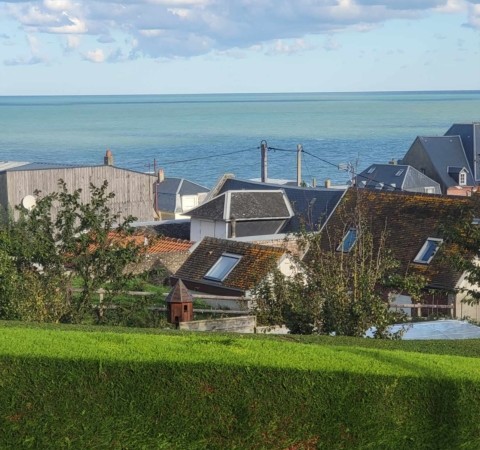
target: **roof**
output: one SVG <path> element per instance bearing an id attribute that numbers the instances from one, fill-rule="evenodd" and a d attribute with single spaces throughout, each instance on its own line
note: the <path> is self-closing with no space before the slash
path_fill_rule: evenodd
<path id="1" fill-rule="evenodd" d="M 149 230 L 160 236 L 175 238 L 185 240 L 190 240 L 190 227 L 191 223 L 189 219 L 182 219 L 178 220 L 168 220 L 164 221 L 144 222 L 140 222 L 132 224 L 140 229 Z"/>
<path id="2" fill-rule="evenodd" d="M 416 192 L 425 192 L 425 188 L 434 188 L 436 193 L 441 194 L 440 184 L 428 177 L 410 165 L 394 164 L 373 164 L 356 176 L 355 185 L 361 188 L 371 188 L 390 191 L 397 190 L 404 190 Z"/>
<path id="3" fill-rule="evenodd" d="M 355 211 L 359 206 L 373 236 L 374 241 L 378 243 L 383 230 L 387 232 L 386 247 L 392 251 L 392 255 L 400 264 L 398 271 L 403 274 L 408 271 L 425 275 L 429 280 L 429 286 L 440 288 L 453 289 L 461 275 L 450 267 L 443 258 L 434 257 L 429 264 L 419 264 L 413 262 L 424 244 L 428 238 L 442 238 L 442 226 L 452 219 L 459 220 L 467 204 L 472 204 L 472 198 L 422 194 L 406 192 L 391 192 L 372 190 L 359 190 L 351 188 L 347 192 L 325 227 L 322 239 L 322 245 L 325 250 L 335 250 L 342 240 L 346 228 L 355 224 Z M 449 251 L 448 243 L 442 246 L 443 251 Z"/>
<path id="4" fill-rule="evenodd" d="M 180 278 L 170 292 L 166 298 L 166 303 L 183 303 L 187 302 L 191 303 L 194 299 Z"/>
<path id="5" fill-rule="evenodd" d="M 199 193 L 209 192 L 208 188 L 183 178 L 167 177 L 161 182 L 157 184 L 157 193 L 161 194 L 190 195 L 195 195 Z"/>
<path id="6" fill-rule="evenodd" d="M 280 231 L 282 233 L 292 233 L 300 231 L 304 226 L 307 231 L 319 229 L 334 209 L 345 191 L 344 189 L 308 188 L 293 186 L 281 186 L 289 201 L 294 214 L 286 223 Z M 278 185 L 257 182 L 232 178 L 223 179 L 223 183 L 219 188 L 219 194 L 223 193 L 229 190 L 279 190 Z"/>
<path id="7" fill-rule="evenodd" d="M 65 163 L 43 162 L 24 162 L 2 161 L 0 164 L 0 172 L 8 172 L 31 171 L 43 170 L 62 169 L 96 168 L 101 167 L 110 167 L 114 169 L 137 173 L 153 177 L 154 175 L 143 172 L 116 166 L 110 166 L 102 164 L 91 165 L 85 164 L 69 164 Z"/>
<path id="8" fill-rule="evenodd" d="M 189 250 L 194 243 L 188 240 L 178 239 L 167 237 L 160 237 L 152 238 L 141 232 L 137 232 L 133 235 L 125 236 L 123 235 L 119 236 L 117 232 L 114 230 L 110 232 L 108 237 L 113 241 L 119 242 L 131 242 L 138 246 L 144 247 L 145 245 L 147 254 L 171 253 L 176 252 L 185 252 Z"/>
<path id="9" fill-rule="evenodd" d="M 442 184 L 448 188 L 454 186 L 458 185 L 458 180 L 455 180 L 448 172 L 448 167 L 464 167 L 468 169 L 466 185 L 471 186 L 475 185 L 471 168 L 466 156 L 461 140 L 459 136 L 439 136 L 435 137 L 417 137 L 412 147 L 418 142 L 429 159 Z"/>
<path id="10" fill-rule="evenodd" d="M 190 289 L 208 291 L 209 286 L 220 286 L 243 292 L 252 289 L 268 274 L 286 251 L 279 248 L 229 240 L 205 237 L 194 250 L 175 275 L 174 279 L 182 279 Z M 222 282 L 211 281 L 203 278 L 224 253 L 242 256 L 238 263 Z"/>
<path id="11" fill-rule="evenodd" d="M 480 178 L 480 162 L 475 156 L 480 153 L 480 123 L 472 123 L 464 124 L 458 123 L 460 124 L 453 124 L 445 134 L 445 136 L 459 136 L 461 140 L 470 168 L 476 173 L 476 178 Z M 476 160 L 477 167 L 475 167 L 475 162 Z"/>
<path id="12" fill-rule="evenodd" d="M 289 202 L 283 190 L 249 190 L 227 191 L 189 212 L 190 217 L 200 217 L 215 220 L 220 220 L 229 221 L 233 219 L 238 221 L 247 220 L 274 219 L 287 219 L 293 216 L 293 212 Z"/>

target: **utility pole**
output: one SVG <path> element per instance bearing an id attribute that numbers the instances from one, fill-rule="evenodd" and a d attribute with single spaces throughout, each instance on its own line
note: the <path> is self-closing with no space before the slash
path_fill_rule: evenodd
<path id="1" fill-rule="evenodd" d="M 303 148 L 301 144 L 298 144 L 297 147 L 297 186 L 301 186 L 302 182 L 301 169 L 301 153 L 303 152 Z"/>
<path id="2" fill-rule="evenodd" d="M 268 146 L 266 140 L 262 140 L 261 143 L 261 182 L 265 184 L 268 180 L 268 167 L 267 158 Z"/>

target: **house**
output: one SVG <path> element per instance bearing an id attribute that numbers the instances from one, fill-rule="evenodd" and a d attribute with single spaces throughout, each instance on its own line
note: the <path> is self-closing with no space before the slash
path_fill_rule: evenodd
<path id="1" fill-rule="evenodd" d="M 194 249 L 186 261 L 171 279 L 173 285 L 178 279 L 182 280 L 189 290 L 213 295 L 251 298 L 253 289 L 276 268 L 288 276 L 295 272 L 289 256 L 284 250 L 279 248 L 210 237 L 205 237 Z"/>
<path id="2" fill-rule="evenodd" d="M 231 177 L 223 177 L 210 193 L 207 200 L 209 200 L 228 191 L 240 191 L 244 190 L 261 191 L 283 190 L 293 212 L 293 216 L 290 217 L 279 230 L 277 234 L 284 235 L 290 233 L 296 233 L 303 230 L 310 231 L 318 230 L 327 219 L 335 208 L 345 191 L 345 189 L 339 189 L 316 187 L 303 187 L 271 184 L 233 178 Z"/>
<path id="3" fill-rule="evenodd" d="M 449 252 L 455 251 L 455 247 L 444 240 L 444 230 L 450 221 L 461 220 L 465 207 L 473 205 L 470 197 L 458 198 L 450 196 L 421 194 L 405 192 L 358 189 L 352 188 L 348 190 L 322 231 L 322 247 L 326 250 L 347 254 L 354 248 L 359 232 L 356 228 L 359 210 L 377 245 L 385 229 L 388 235 L 385 244 L 399 264 L 397 271 L 401 275 L 407 273 L 424 275 L 427 280 L 424 303 L 451 307 L 452 317 L 461 318 L 468 316 L 476 320 L 480 319 L 480 309 L 477 305 L 473 307 L 461 302 L 466 294 L 460 290 L 466 286 L 465 276 L 454 269 L 448 261 Z M 422 315 L 437 314 L 450 309 L 437 307 L 438 308 L 422 308 Z M 407 292 L 395 300 L 402 304 L 412 304 L 411 298 Z"/>
<path id="4" fill-rule="evenodd" d="M 396 190 L 412 192 L 437 194 L 441 194 L 440 184 L 413 167 L 408 165 L 398 164 L 372 164 L 367 168 L 355 177 L 353 184 L 359 188 L 375 189 L 380 190 L 392 191 Z"/>
<path id="5" fill-rule="evenodd" d="M 165 177 L 162 168 L 158 173 L 158 180 L 155 187 L 156 197 L 156 204 L 155 206 L 158 218 L 162 220 L 175 219 L 182 219 L 189 218 L 188 212 L 202 203 L 205 199 L 210 189 L 183 178 Z"/>
<path id="6" fill-rule="evenodd" d="M 191 231 L 190 240 L 199 241 L 208 236 L 224 239 L 249 236 L 270 235 L 278 233 L 293 216 L 293 211 L 289 201 L 283 190 L 243 190 L 227 191 L 198 207 L 190 211 L 191 221 Z"/>
<path id="7" fill-rule="evenodd" d="M 402 164 L 410 165 L 432 179 L 439 183 L 443 194 L 454 195 L 470 195 L 476 188 L 480 179 L 480 162 L 478 158 L 480 151 L 480 123 L 470 124 L 453 124 L 444 136 L 428 137 L 417 137 L 403 158 Z"/>
<path id="8" fill-rule="evenodd" d="M 474 123 L 463 123 L 453 124 L 445 134 L 445 136 L 458 136 L 461 140 L 467 159 L 471 173 L 472 173 L 475 184 L 478 184 L 480 180 L 480 123 Z"/>
<path id="9" fill-rule="evenodd" d="M 5 209 L 20 205 L 31 207 L 34 200 L 34 194 L 37 190 L 47 194 L 58 191 L 58 182 L 60 178 L 65 181 L 69 190 L 82 189 L 81 200 L 85 202 L 89 200 L 89 187 L 91 183 L 99 187 L 106 179 L 108 183 L 108 190 L 115 193 L 115 197 L 109 201 L 113 213 L 119 212 L 124 216 L 132 215 L 140 220 L 152 220 L 154 216 L 154 185 L 157 178 L 152 175 L 121 168 L 114 166 L 112 153 L 108 150 L 105 156 L 103 165 L 86 166 L 51 163 L 5 162 L 0 162 L 0 205 Z M 55 206 L 51 212 L 55 215 Z"/>

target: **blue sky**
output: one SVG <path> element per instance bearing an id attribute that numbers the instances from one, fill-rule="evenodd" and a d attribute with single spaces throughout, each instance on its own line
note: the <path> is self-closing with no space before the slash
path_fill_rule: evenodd
<path id="1" fill-rule="evenodd" d="M 46 0 L 40 1 L 0 0 L 0 95 L 127 94 L 157 94 L 235 92 L 297 92 L 439 90 L 480 90 L 480 0 L 129 0 Z"/>

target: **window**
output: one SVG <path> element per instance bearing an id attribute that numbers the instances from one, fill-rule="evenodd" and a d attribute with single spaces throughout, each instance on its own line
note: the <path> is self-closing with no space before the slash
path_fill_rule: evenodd
<path id="1" fill-rule="evenodd" d="M 354 245 L 356 241 L 357 237 L 357 230 L 354 228 L 350 228 L 344 237 L 340 245 L 338 246 L 337 251 L 348 252 L 350 252 Z"/>
<path id="2" fill-rule="evenodd" d="M 203 278 L 215 281 L 223 281 L 229 274 L 241 259 L 240 255 L 224 253 L 217 261 L 207 273 Z"/>
<path id="3" fill-rule="evenodd" d="M 426 187 L 424 188 L 425 192 L 425 193 L 430 194 L 435 194 L 435 187 Z"/>
<path id="4" fill-rule="evenodd" d="M 459 174 L 459 185 L 461 186 L 465 186 L 467 183 L 467 178 L 466 173 L 465 171 L 461 171 Z"/>
<path id="5" fill-rule="evenodd" d="M 395 176 L 399 176 L 403 174 L 404 170 L 405 169 L 402 169 L 398 170 L 395 174 Z"/>
<path id="6" fill-rule="evenodd" d="M 476 217 L 475 216 L 472 220 L 472 225 L 480 225 L 480 218 Z"/>
<path id="7" fill-rule="evenodd" d="M 372 166 L 372 167 L 368 169 L 367 173 L 370 174 L 374 172 L 375 170 L 375 166 Z"/>
<path id="8" fill-rule="evenodd" d="M 415 263 L 429 264 L 433 258 L 438 249 L 438 248 L 443 241 L 442 239 L 432 238 L 428 238 L 417 255 L 414 260 Z"/>

